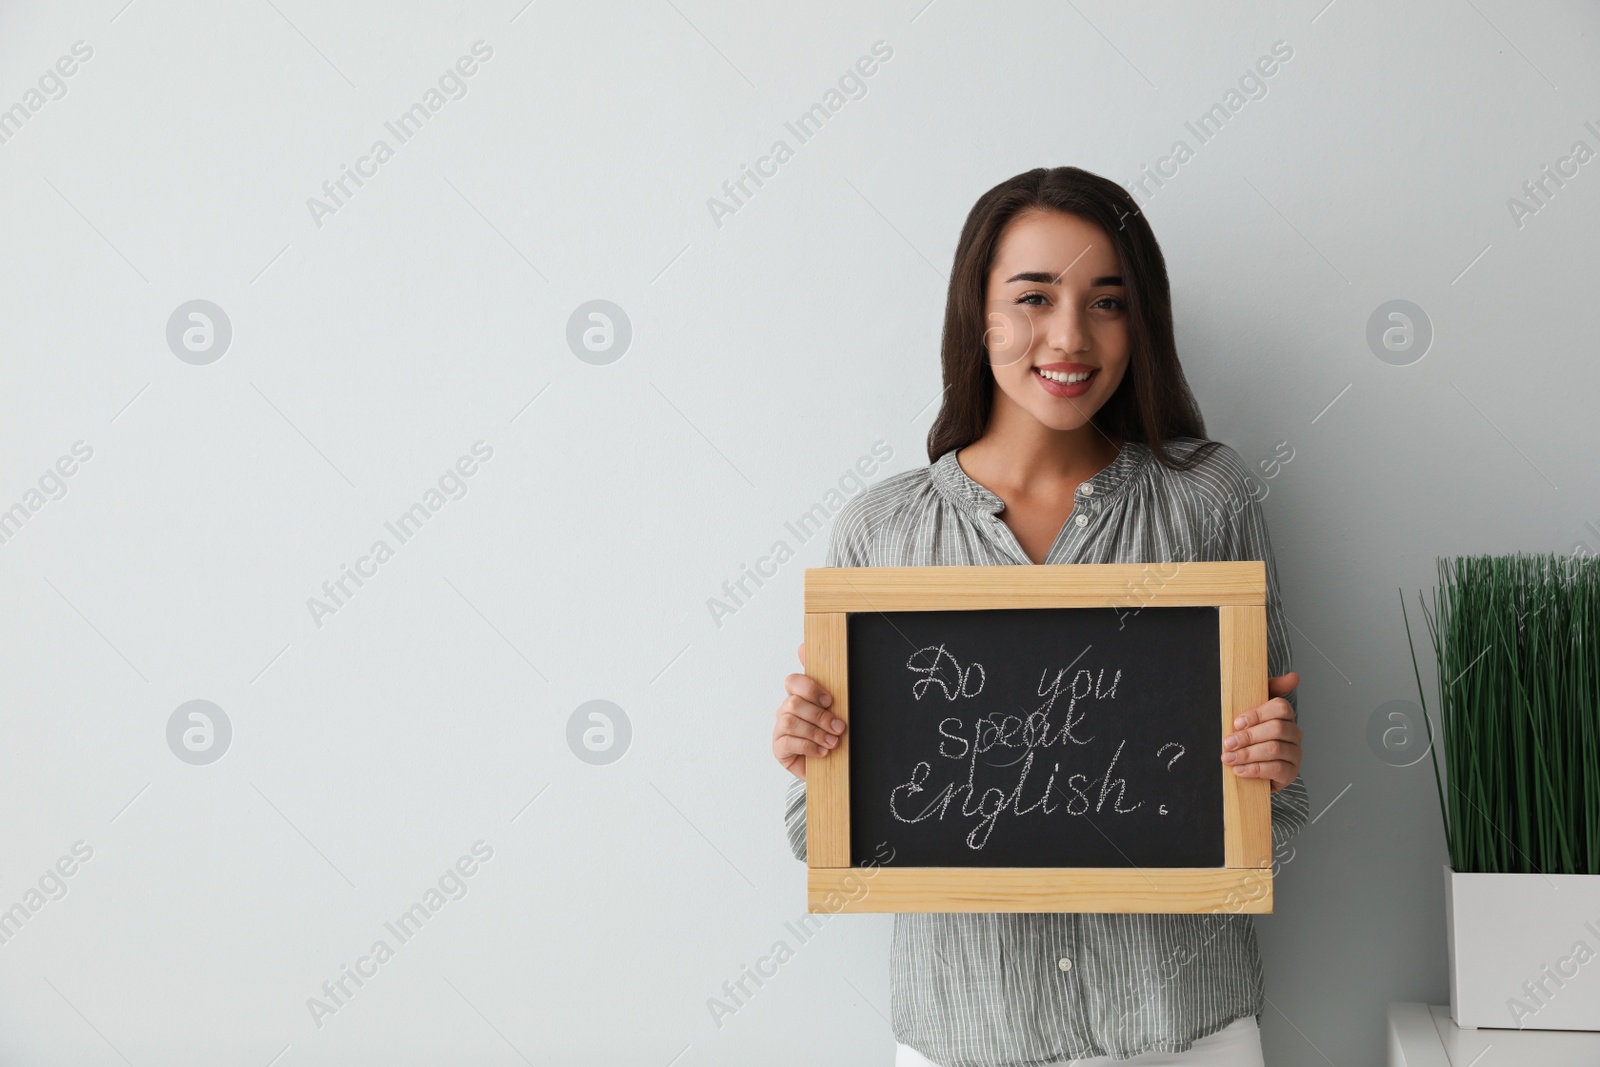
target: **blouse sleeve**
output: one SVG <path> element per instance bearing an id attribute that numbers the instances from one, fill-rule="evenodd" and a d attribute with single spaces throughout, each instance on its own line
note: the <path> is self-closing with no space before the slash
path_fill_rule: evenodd
<path id="1" fill-rule="evenodd" d="M 855 567 L 868 565 L 868 530 L 862 505 L 864 494 L 852 498 L 837 515 L 832 528 L 825 567 Z M 806 792 L 804 779 L 793 779 L 787 786 L 784 809 L 785 829 L 792 853 L 800 861 L 807 859 L 806 840 Z"/>
<path id="2" fill-rule="evenodd" d="M 1230 499 L 1218 528 L 1224 531 L 1222 559 L 1265 561 L 1267 581 L 1266 615 L 1268 646 L 1268 674 L 1275 677 L 1288 673 L 1293 667 L 1287 620 L 1282 607 L 1276 568 L 1263 510 L 1255 494 L 1243 463 L 1232 449 L 1224 447 L 1217 454 L 1226 458 L 1230 470 L 1227 482 Z M 1273 851 L 1290 840 L 1307 825 L 1309 816 L 1309 794 L 1302 777 L 1298 775 L 1294 781 L 1271 796 Z M 1299 717 L 1297 691 L 1291 691 L 1286 698 Z"/>

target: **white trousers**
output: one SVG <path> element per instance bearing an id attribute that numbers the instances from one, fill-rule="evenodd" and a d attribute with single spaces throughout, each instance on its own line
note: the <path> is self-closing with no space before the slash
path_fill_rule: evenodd
<path id="1" fill-rule="evenodd" d="M 1246 1015 L 1214 1033 L 1198 1040 L 1187 1050 L 1180 1053 L 1152 1052 L 1121 1060 L 1105 1057 L 1058 1061 L 1050 1067 L 1160 1067 L 1167 1064 L 1176 1067 L 1264 1067 L 1256 1017 Z M 897 1044 L 895 1067 L 939 1067 L 916 1050 L 903 1044 Z"/>

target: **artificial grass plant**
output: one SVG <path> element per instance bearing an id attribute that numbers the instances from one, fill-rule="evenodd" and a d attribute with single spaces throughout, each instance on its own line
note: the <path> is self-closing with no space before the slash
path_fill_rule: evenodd
<path id="1" fill-rule="evenodd" d="M 1600 557 L 1516 554 L 1512 555 L 1440 558 L 1432 612 L 1422 603 L 1438 667 L 1439 738 L 1429 717 L 1407 616 L 1406 629 L 1424 713 L 1452 868 L 1457 872 L 1600 874 Z"/>

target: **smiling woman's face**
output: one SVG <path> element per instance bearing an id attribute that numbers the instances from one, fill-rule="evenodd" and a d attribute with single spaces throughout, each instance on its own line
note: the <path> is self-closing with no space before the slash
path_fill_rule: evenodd
<path id="1" fill-rule="evenodd" d="M 1119 260 L 1110 238 L 1099 225 L 1077 216 L 1055 211 L 1027 211 L 1010 220 L 999 241 L 987 283 L 986 336 L 989 359 L 998 389 L 996 404 L 1010 401 L 1053 430 L 1081 429 L 1113 394 L 1125 374 L 1129 358 L 1129 315 Z"/>

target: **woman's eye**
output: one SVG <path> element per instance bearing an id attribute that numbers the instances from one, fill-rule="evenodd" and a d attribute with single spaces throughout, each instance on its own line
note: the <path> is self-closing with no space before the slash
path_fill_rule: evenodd
<path id="1" fill-rule="evenodd" d="M 1030 292 L 1019 297 L 1013 302 L 1019 304 L 1029 304 L 1033 306 L 1041 306 L 1047 299 L 1044 294 L 1036 292 Z"/>
<path id="2" fill-rule="evenodd" d="M 1099 308 L 1103 307 L 1114 310 L 1119 310 L 1125 308 L 1125 302 L 1120 298 L 1107 296 L 1097 300 L 1092 306 Z"/>

